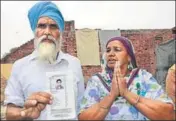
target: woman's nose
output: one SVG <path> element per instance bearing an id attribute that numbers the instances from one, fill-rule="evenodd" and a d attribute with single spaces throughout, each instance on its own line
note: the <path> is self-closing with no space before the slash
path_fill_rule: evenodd
<path id="1" fill-rule="evenodd" d="M 115 53 L 112 49 L 109 53 L 110 56 L 115 56 Z"/>

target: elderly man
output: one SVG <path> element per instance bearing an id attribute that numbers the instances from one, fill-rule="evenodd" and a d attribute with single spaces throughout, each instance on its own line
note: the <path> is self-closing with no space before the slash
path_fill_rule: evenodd
<path id="1" fill-rule="evenodd" d="M 26 118 L 35 119 L 46 120 L 46 113 L 45 109 L 47 104 L 51 104 L 53 98 L 51 94 L 46 92 L 46 88 L 45 85 L 47 80 L 46 77 L 46 73 L 52 71 L 62 71 L 71 70 L 75 76 L 75 94 L 77 97 L 75 98 L 77 103 L 76 106 L 76 111 L 79 112 L 79 104 L 81 99 L 84 92 L 84 81 L 82 72 L 80 62 L 77 58 L 72 56 L 68 54 L 64 54 L 61 50 L 62 36 L 64 29 L 64 19 L 61 13 L 55 4 L 51 2 L 38 2 L 29 10 L 28 15 L 29 20 L 31 28 L 34 33 L 35 37 L 34 42 L 35 49 L 32 54 L 21 59 L 15 62 L 13 66 L 11 76 L 8 82 L 7 86 L 5 90 L 5 94 L 6 98 L 4 103 L 7 105 L 6 114 L 6 119 L 9 120 L 14 119 L 18 120 Z"/>

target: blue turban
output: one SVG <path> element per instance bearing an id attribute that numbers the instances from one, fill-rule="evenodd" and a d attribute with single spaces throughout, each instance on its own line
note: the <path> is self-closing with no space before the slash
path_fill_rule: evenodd
<path id="1" fill-rule="evenodd" d="M 28 13 L 28 17 L 32 31 L 34 32 L 36 28 L 38 21 L 40 17 L 48 17 L 52 19 L 56 22 L 58 26 L 60 31 L 63 32 L 64 30 L 64 19 L 60 11 L 56 5 L 54 3 L 46 1 L 42 1 L 44 2 L 39 2 L 34 5 L 29 11 Z"/>

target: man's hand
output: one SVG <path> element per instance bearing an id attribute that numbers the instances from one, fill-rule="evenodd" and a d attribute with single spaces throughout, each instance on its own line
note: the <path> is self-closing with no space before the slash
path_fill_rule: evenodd
<path id="1" fill-rule="evenodd" d="M 52 99 L 53 99 L 51 95 L 51 94 L 44 92 L 36 92 L 38 93 L 33 93 L 26 101 L 24 105 L 24 109 L 21 112 L 21 117 L 24 118 L 30 118 L 35 119 L 39 117 L 42 110 L 45 109 L 45 108 L 47 104 L 51 104 L 52 103 Z"/>

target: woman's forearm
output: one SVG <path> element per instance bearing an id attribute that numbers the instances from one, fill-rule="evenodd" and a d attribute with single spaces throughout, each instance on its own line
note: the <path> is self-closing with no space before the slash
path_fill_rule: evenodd
<path id="1" fill-rule="evenodd" d="M 79 116 L 79 118 L 78 116 L 79 120 L 104 120 L 108 113 L 110 108 L 113 103 L 115 99 L 115 97 L 110 94 L 106 96 L 100 101 L 100 102 L 93 105 L 87 109 L 82 112 Z"/>
<path id="2" fill-rule="evenodd" d="M 135 106 L 140 112 L 148 118 L 152 120 L 164 120 L 164 119 L 168 120 L 172 120 L 174 117 L 174 115 L 173 110 L 174 112 L 173 105 L 171 104 L 167 104 L 157 100 L 153 100 L 142 97 L 140 97 L 139 101 Z M 138 99 L 138 95 L 135 94 L 131 92 L 127 91 L 127 92 L 124 97 L 125 97 L 128 102 L 133 105 L 135 104 L 137 99 Z"/>

